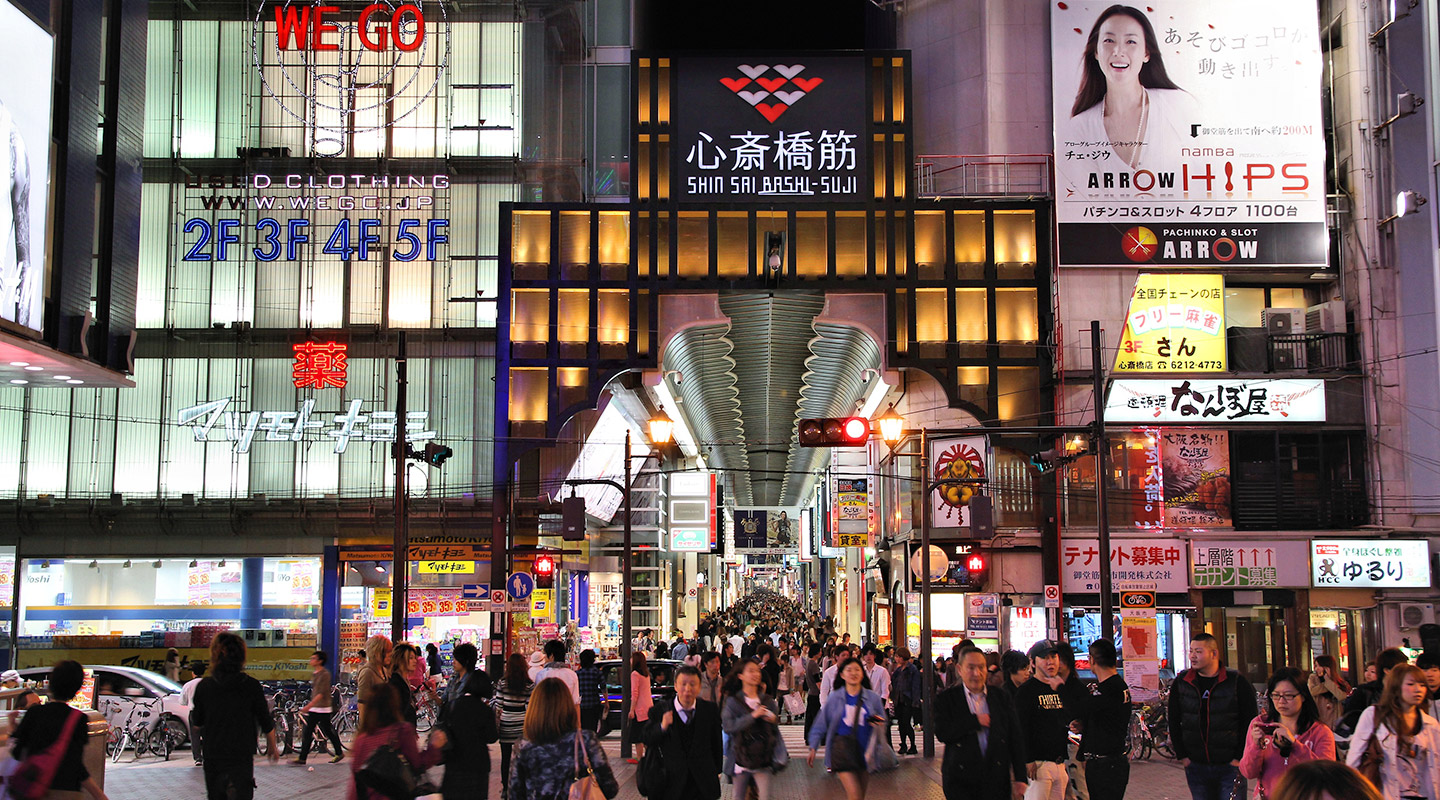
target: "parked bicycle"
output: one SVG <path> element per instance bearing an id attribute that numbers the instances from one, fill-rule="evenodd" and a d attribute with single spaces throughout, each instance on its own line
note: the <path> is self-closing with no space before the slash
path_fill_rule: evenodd
<path id="1" fill-rule="evenodd" d="M 106 744 L 106 753 L 114 764 L 118 762 L 122 753 L 127 749 L 133 750 L 135 761 L 151 753 L 168 761 L 175 745 L 170 728 L 160 723 L 163 715 L 160 698 L 138 699 L 123 697 L 106 698 L 110 706 L 103 711 L 112 720 Z"/>

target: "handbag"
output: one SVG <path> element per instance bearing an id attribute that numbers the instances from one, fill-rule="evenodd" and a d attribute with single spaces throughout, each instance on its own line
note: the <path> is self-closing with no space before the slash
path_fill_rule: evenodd
<path id="1" fill-rule="evenodd" d="M 866 759 L 869 772 L 876 773 L 896 769 L 900 766 L 898 756 L 888 742 L 878 732 L 874 732 L 871 737 Z"/>
<path id="2" fill-rule="evenodd" d="M 805 713 L 807 700 L 803 692 L 797 691 L 793 691 L 785 696 L 785 706 L 788 713 L 792 716 L 800 716 Z"/>
<path id="3" fill-rule="evenodd" d="M 1384 758 L 1383 752 L 1378 740 L 1378 727 L 1372 733 L 1356 769 L 1369 780 L 1376 789 L 1383 792 L 1383 786 L 1381 774 L 1381 768 Z"/>
<path id="4" fill-rule="evenodd" d="M 355 774 L 354 780 L 358 788 L 368 789 L 395 800 L 409 800 L 417 796 L 418 777 L 414 769 L 396 744 L 392 733 L 391 740 L 377 747 L 366 760 L 364 764 Z"/>
<path id="5" fill-rule="evenodd" d="M 575 747 L 575 779 L 569 788 L 568 800 L 607 800 L 596 778 L 586 750 L 582 745 L 582 731 L 576 731 L 574 735 Z"/>
<path id="6" fill-rule="evenodd" d="M 48 793 L 61 763 L 69 749 L 69 744 L 79 720 L 84 717 L 84 713 L 72 709 L 68 715 L 57 738 L 43 750 L 29 754 L 14 764 L 13 770 L 4 778 L 4 796 L 26 800 L 37 800 Z"/>
<path id="7" fill-rule="evenodd" d="M 829 746 L 829 755 L 830 769 L 834 772 L 859 772 L 867 770 L 859 739 L 859 731 L 864 719 L 863 701 L 857 704 L 856 724 L 852 726 L 850 734 L 834 737 Z"/>
<path id="8" fill-rule="evenodd" d="M 666 770 L 661 754 L 661 746 L 657 743 L 647 747 L 636 769 L 636 783 L 637 791 L 643 796 L 648 797 L 662 793 L 666 782 Z"/>

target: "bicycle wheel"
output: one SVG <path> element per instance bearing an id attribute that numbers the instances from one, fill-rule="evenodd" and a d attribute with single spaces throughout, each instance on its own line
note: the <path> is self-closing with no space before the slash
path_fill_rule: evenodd
<path id="1" fill-rule="evenodd" d="M 436 709 L 435 704 L 423 700 L 418 703 L 417 714 L 416 731 L 422 733 L 430 730 L 435 724 Z"/>
<path id="2" fill-rule="evenodd" d="M 161 725 L 154 729 L 148 737 L 147 749 L 168 762 L 172 752 L 172 744 L 165 726 Z"/>
<path id="3" fill-rule="evenodd" d="M 128 731 L 122 731 L 111 754 L 111 759 L 112 763 L 118 763 L 120 757 L 123 752 L 130 741 L 130 735 Z"/>
<path id="4" fill-rule="evenodd" d="M 176 717 L 167 715 L 162 721 L 162 728 L 169 740 L 169 745 L 172 752 L 181 749 L 189 739 L 188 731 L 183 721 Z"/>

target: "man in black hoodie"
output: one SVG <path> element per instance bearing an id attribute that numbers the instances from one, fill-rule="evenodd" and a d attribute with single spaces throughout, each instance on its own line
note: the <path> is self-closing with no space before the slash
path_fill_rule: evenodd
<path id="1" fill-rule="evenodd" d="M 1074 715 L 1066 709 L 1058 689 L 1065 684 L 1059 675 L 1060 661 L 1058 644 L 1051 640 L 1040 640 L 1029 649 L 1036 673 L 1016 689 L 1014 696 L 1020 730 L 1024 738 L 1029 784 L 1025 796 L 1026 800 L 1064 800 L 1068 777 L 1065 765 L 1068 758 L 1068 727 Z"/>
<path id="2" fill-rule="evenodd" d="M 1223 800 L 1247 796 L 1246 782 L 1238 770 L 1250 722 L 1257 716 L 1256 694 L 1252 685 L 1237 671 L 1223 667 L 1215 637 L 1205 632 L 1191 636 L 1190 655 L 1191 668 L 1180 673 L 1172 683 L 1168 709 L 1172 743 L 1176 757 L 1184 767 L 1193 800 Z"/>
<path id="3" fill-rule="evenodd" d="M 204 678 L 195 690 L 192 720 L 204 729 L 203 766 L 208 800 L 253 800 L 255 785 L 253 771 L 257 731 L 266 734 L 268 746 L 267 756 L 271 764 L 278 760 L 278 751 L 271 714 L 260 683 L 243 671 L 246 660 L 246 646 L 240 637 L 232 633 L 223 632 L 216 635 L 211 646 L 211 677 Z"/>
<path id="4" fill-rule="evenodd" d="M 1376 660 L 1377 680 L 1358 685 L 1344 701 L 1342 718 L 1351 730 L 1363 711 L 1377 702 L 1382 694 L 1384 681 L 1389 672 L 1397 666 L 1409 663 L 1408 657 L 1398 648 L 1389 648 L 1379 653 Z"/>

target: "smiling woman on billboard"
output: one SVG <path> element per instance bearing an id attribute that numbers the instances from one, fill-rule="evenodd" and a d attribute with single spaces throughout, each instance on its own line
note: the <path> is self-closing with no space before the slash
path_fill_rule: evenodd
<path id="1" fill-rule="evenodd" d="M 1078 141 L 1107 143 L 1108 148 L 1129 169 L 1153 168 L 1158 158 L 1173 157 L 1184 138 L 1184 127 L 1195 115 L 1195 100 L 1168 77 L 1153 27 L 1144 13 L 1133 7 L 1116 4 L 1104 10 L 1091 28 L 1082 60 L 1082 76 L 1071 113 L 1072 134 Z"/>

